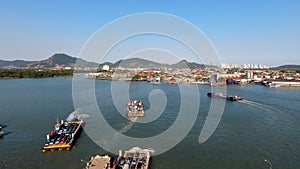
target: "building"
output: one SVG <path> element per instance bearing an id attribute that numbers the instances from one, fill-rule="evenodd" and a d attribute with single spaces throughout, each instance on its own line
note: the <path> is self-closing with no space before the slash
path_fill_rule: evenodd
<path id="1" fill-rule="evenodd" d="M 109 65 L 103 65 L 102 68 L 103 70 L 108 71 L 109 71 L 110 68 Z"/>

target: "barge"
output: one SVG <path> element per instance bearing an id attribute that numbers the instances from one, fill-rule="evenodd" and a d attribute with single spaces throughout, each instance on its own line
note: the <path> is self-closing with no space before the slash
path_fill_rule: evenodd
<path id="1" fill-rule="evenodd" d="M 56 150 L 70 150 L 75 143 L 77 138 L 82 130 L 83 121 L 82 120 L 80 121 L 64 122 L 62 119 L 61 122 L 55 124 L 55 128 L 46 136 L 47 139 L 42 149 L 43 152 L 51 150 L 51 151 Z"/>
<path id="2" fill-rule="evenodd" d="M 86 165 L 85 169 L 109 169 L 113 168 L 115 164 L 114 159 L 110 156 L 107 155 L 103 156 L 97 155 L 92 157 L 91 157 L 90 161 L 86 163 Z M 81 161 L 83 161 L 82 159 Z"/>
<path id="3" fill-rule="evenodd" d="M 124 151 L 124 153 L 122 156 L 122 151 L 119 152 L 119 156 L 117 160 L 117 162 L 114 169 L 149 169 L 150 167 L 150 158 L 151 156 L 150 151 L 143 150 L 139 148 L 133 148 L 130 150 Z"/>
<path id="4" fill-rule="evenodd" d="M 126 111 L 127 117 L 131 118 L 132 117 L 144 117 L 144 108 L 141 100 L 128 100 L 127 109 Z"/>
<path id="5" fill-rule="evenodd" d="M 143 150 L 139 148 L 133 148 L 133 149 L 122 152 L 120 149 L 119 154 L 120 155 L 116 158 L 115 156 L 107 155 L 102 156 L 98 155 L 91 157 L 90 161 L 87 162 L 86 165 L 85 169 L 113 169 L 150 169 L 151 156 L 150 151 L 146 150 Z"/>
<path id="6" fill-rule="evenodd" d="M 226 94 L 213 92 L 209 92 L 208 94 L 207 92 L 207 96 L 212 97 L 216 97 L 223 98 L 227 100 L 234 101 L 242 100 L 244 99 L 238 96 L 234 96 Z"/>

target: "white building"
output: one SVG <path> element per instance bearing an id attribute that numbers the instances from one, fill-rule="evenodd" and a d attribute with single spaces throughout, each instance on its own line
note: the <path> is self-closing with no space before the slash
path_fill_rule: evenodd
<path id="1" fill-rule="evenodd" d="M 110 67 L 108 65 L 104 65 L 103 67 L 102 65 L 102 69 L 106 71 L 109 71 Z"/>

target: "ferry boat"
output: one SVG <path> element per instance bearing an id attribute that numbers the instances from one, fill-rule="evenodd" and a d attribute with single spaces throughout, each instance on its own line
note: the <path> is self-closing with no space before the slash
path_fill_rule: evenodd
<path id="1" fill-rule="evenodd" d="M 100 155 L 93 156 L 87 163 L 85 169 L 96 169 L 100 168 L 107 169 L 150 169 L 150 165 L 151 157 L 150 151 L 140 149 L 135 147 L 136 148 L 134 148 L 130 150 L 124 151 L 124 154 L 120 149 L 119 154 L 119 155 L 116 159 L 115 156 L 109 155 L 100 156 Z"/>
<path id="2" fill-rule="evenodd" d="M 216 97 L 223 98 L 227 100 L 234 101 L 242 100 L 244 99 L 238 96 L 234 96 L 226 94 L 214 92 L 211 93 L 210 91 L 208 94 L 207 92 L 207 96 L 212 97 Z"/>
<path id="3" fill-rule="evenodd" d="M 119 151 L 119 156 L 116 164 L 115 169 L 148 169 L 150 168 L 151 156 L 150 151 L 141 149 L 136 147 L 133 148 L 129 150 L 123 152 L 125 153 L 122 156 L 122 151 Z"/>
<path id="4" fill-rule="evenodd" d="M 0 125 L 0 137 L 3 137 L 4 133 L 4 131 L 2 129 L 2 125 Z"/>
<path id="5" fill-rule="evenodd" d="M 141 100 L 128 100 L 127 109 L 126 111 L 127 117 L 144 117 L 144 111 L 143 104 Z"/>
<path id="6" fill-rule="evenodd" d="M 64 150 L 62 149 L 70 150 L 70 148 L 74 145 L 76 140 L 80 133 L 82 129 L 83 122 L 82 120 L 80 121 L 64 122 L 62 119 L 61 122 L 55 124 L 55 128 L 46 136 L 47 139 L 42 149 L 43 152 L 51 150 L 51 151 L 56 150 Z"/>

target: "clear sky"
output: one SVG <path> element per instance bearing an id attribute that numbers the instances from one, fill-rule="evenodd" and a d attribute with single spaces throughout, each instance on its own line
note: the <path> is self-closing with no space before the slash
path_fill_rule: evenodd
<path id="1" fill-rule="evenodd" d="M 55 53 L 66 53 L 76 57 L 79 54 L 80 50 L 90 36 L 101 27 L 115 19 L 126 15 L 143 12 L 161 12 L 173 14 L 188 20 L 202 30 L 212 42 L 215 46 L 223 63 L 232 63 L 237 64 L 252 63 L 271 65 L 294 64 L 300 64 L 300 0 L 253 0 L 246 1 L 238 0 L 183 1 L 169 0 L 152 0 L 144 1 L 138 0 L 116 1 L 83 1 L 77 2 L 69 0 L 65 1 L 51 0 L 53 1 L 30 1 L 5 0 L 0 2 L 0 59 L 7 60 L 23 59 L 24 60 L 38 60 L 45 59 Z"/>

